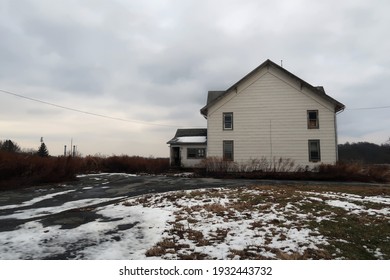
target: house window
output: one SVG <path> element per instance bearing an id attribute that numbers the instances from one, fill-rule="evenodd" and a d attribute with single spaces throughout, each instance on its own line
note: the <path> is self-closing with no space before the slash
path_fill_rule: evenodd
<path id="1" fill-rule="evenodd" d="M 308 125 L 308 129 L 318 129 L 319 127 L 318 110 L 308 110 L 307 113 Z"/>
<path id="2" fill-rule="evenodd" d="M 321 161 L 320 146 L 320 140 L 308 140 L 309 157 L 309 161 L 312 162 L 317 162 Z"/>
<path id="3" fill-rule="evenodd" d="M 233 113 L 223 113 L 223 130 L 233 130 Z"/>
<path id="4" fill-rule="evenodd" d="M 233 161 L 234 159 L 234 142 L 230 140 L 228 141 L 223 141 L 223 160 L 229 161 Z"/>
<path id="5" fill-rule="evenodd" d="M 204 158 L 205 156 L 205 149 L 203 148 L 188 148 L 187 151 L 187 158 L 190 159 L 197 159 Z"/>

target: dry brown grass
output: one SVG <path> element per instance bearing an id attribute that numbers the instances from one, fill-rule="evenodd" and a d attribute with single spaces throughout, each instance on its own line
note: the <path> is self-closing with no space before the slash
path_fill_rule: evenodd
<path id="1" fill-rule="evenodd" d="M 29 155 L 5 152 L 1 150 L 0 155 L 0 189 L 29 186 L 39 184 L 54 183 L 73 180 L 76 178 L 77 170 L 80 168 L 81 164 L 78 159 L 67 157 L 40 157 L 36 155 Z"/>
<path id="2" fill-rule="evenodd" d="M 193 247 L 216 246 L 227 242 L 236 236 L 236 232 L 230 228 L 227 223 L 248 220 L 253 220 L 245 226 L 253 232 L 253 241 L 263 245 L 249 245 L 241 250 L 231 249 L 226 259 L 282 259 L 289 260 L 345 258 L 350 259 L 374 259 L 379 257 L 374 253 L 378 247 L 385 258 L 390 256 L 389 238 L 390 226 L 388 218 L 382 215 L 377 216 L 364 213 L 353 215 L 343 208 L 339 207 L 334 207 L 325 203 L 329 195 L 340 195 L 336 199 L 343 199 L 345 194 L 359 195 L 355 199 L 371 196 L 390 195 L 390 187 L 385 185 L 375 186 L 353 185 L 311 185 L 307 184 L 297 185 L 288 185 L 256 186 L 246 188 L 218 189 L 219 196 L 224 199 L 224 203 L 219 203 L 214 191 L 212 193 L 214 199 L 207 198 L 207 190 L 196 191 L 196 194 L 183 197 L 190 197 L 192 201 L 197 199 L 202 203 L 189 207 L 183 207 L 175 213 L 176 217 L 166 234 L 171 237 L 169 246 L 156 245 L 155 252 L 161 252 L 163 247 L 168 247 L 164 249 L 177 259 L 213 259 L 206 253 L 201 253 Z M 325 238 L 328 243 L 316 244 L 317 249 L 305 248 L 308 243 L 299 244 L 303 250 L 293 251 L 288 246 L 291 237 L 289 233 L 291 229 L 295 232 L 305 231 L 310 230 L 308 236 L 315 240 Z M 371 209 L 382 210 L 383 206 L 372 202 L 366 202 L 353 201 L 353 204 Z M 205 222 L 212 222 L 214 229 L 206 231 L 200 226 Z M 283 213 L 273 218 L 265 220 L 253 218 L 260 213 L 258 217 Z M 274 248 L 274 242 L 286 243 L 286 247 Z M 171 243 L 180 244 L 175 246 Z"/>
<path id="3" fill-rule="evenodd" d="M 164 255 L 168 253 L 175 253 L 180 247 L 171 239 L 166 238 L 164 239 L 148 250 L 146 251 L 145 255 L 148 257 L 153 257 L 160 256 Z"/>
<path id="4" fill-rule="evenodd" d="M 147 158 L 135 156 L 123 156 L 100 157 L 95 156 L 77 157 L 40 157 L 36 155 L 23 154 L 10 152 L 0 151 L 0 190 L 19 187 L 26 187 L 34 185 L 71 181 L 76 179 L 76 174 L 86 173 L 107 172 L 146 173 L 151 173 L 156 174 L 166 172 L 169 168 L 169 159 L 165 158 Z"/>
<path id="5" fill-rule="evenodd" d="M 235 178 L 258 179 L 298 180 L 335 181 L 377 182 L 383 183 L 390 182 L 390 169 L 389 165 L 365 165 L 359 162 L 339 162 L 336 164 L 322 164 L 310 169 L 295 165 L 291 159 L 285 158 L 274 159 L 270 160 L 265 158 L 257 159 L 252 159 L 245 163 L 237 163 L 229 161 L 225 161 L 221 158 L 215 157 L 211 157 L 203 160 L 201 166 L 202 168 L 197 171 L 199 175 L 220 178 Z"/>

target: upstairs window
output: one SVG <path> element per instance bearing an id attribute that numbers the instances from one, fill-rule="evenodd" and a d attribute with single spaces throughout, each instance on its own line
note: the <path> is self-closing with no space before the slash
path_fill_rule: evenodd
<path id="1" fill-rule="evenodd" d="M 230 140 L 228 141 L 223 141 L 223 160 L 228 161 L 233 161 L 234 159 L 234 142 Z"/>
<path id="2" fill-rule="evenodd" d="M 233 113 L 229 112 L 231 113 L 223 113 L 223 130 L 233 130 Z"/>
<path id="3" fill-rule="evenodd" d="M 321 161 L 320 146 L 320 140 L 308 140 L 309 156 L 309 161 L 312 162 L 317 162 Z"/>
<path id="4" fill-rule="evenodd" d="M 307 113 L 308 125 L 308 129 L 318 129 L 319 127 L 319 121 L 318 114 L 318 110 L 308 110 Z"/>

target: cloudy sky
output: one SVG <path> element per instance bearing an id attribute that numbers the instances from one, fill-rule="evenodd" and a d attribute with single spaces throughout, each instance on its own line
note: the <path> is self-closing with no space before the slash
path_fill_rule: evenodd
<path id="1" fill-rule="evenodd" d="M 206 127 L 206 121 L 198 112 L 205 104 L 208 90 L 226 89 L 267 59 L 280 63 L 288 70 L 313 85 L 323 85 L 328 94 L 346 105 L 347 109 L 338 116 L 339 143 L 365 141 L 381 144 L 390 138 L 390 100 L 389 96 L 390 66 L 390 2 L 386 0 L 330 0 L 324 1 L 302 0 L 293 1 L 233 0 L 218 1 L 182 0 L 137 1 L 133 0 L 69 0 L 65 1 L 41 0 L 0 0 L 0 134 L 0 140 L 11 139 L 24 148 L 38 148 L 42 136 L 52 155 L 62 154 L 64 145 L 69 147 L 71 139 L 83 155 L 100 153 L 106 155 L 116 154 L 168 156 L 169 152 L 166 143 L 174 134 L 178 127 Z"/>

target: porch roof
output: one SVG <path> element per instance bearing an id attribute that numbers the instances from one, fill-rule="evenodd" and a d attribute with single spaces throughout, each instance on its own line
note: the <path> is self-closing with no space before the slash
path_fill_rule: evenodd
<path id="1" fill-rule="evenodd" d="M 197 128 L 195 129 L 178 129 L 176 132 L 175 136 L 171 140 L 166 143 L 168 144 L 206 144 L 207 142 L 207 129 L 205 128 Z"/>

